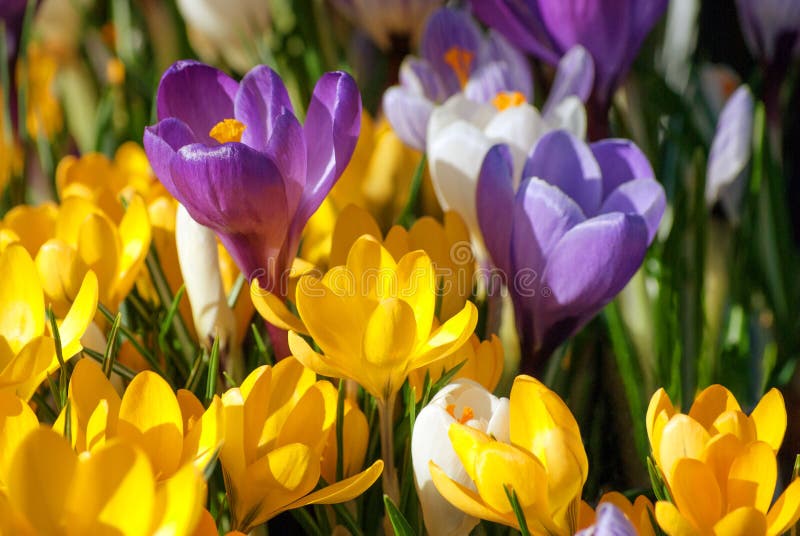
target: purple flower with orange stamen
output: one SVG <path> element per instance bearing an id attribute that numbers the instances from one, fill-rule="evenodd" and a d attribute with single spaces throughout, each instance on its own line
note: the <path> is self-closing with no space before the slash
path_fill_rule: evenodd
<path id="1" fill-rule="evenodd" d="M 462 91 L 472 100 L 487 103 L 503 92 L 511 94 L 518 93 L 521 100 L 528 101 L 532 98 L 532 79 L 527 59 L 498 33 L 491 30 L 485 37 L 475 21 L 466 12 L 443 7 L 430 17 L 424 32 L 420 49 L 422 57 L 406 57 L 400 68 L 400 85 L 389 88 L 383 97 L 383 110 L 393 129 L 405 143 L 419 150 L 425 150 L 428 120 L 435 105 Z"/>
<path id="2" fill-rule="evenodd" d="M 178 61 L 167 70 L 160 81 L 157 98 L 158 124 L 145 128 L 144 146 L 156 176 L 197 222 L 214 230 L 241 270 L 250 280 L 258 276 L 260 287 L 282 296 L 286 291 L 281 280 L 294 260 L 302 230 L 348 164 L 359 134 L 361 110 L 360 94 L 352 77 L 344 72 L 326 73 L 316 84 L 303 126 L 297 119 L 284 84 L 274 70 L 262 65 L 254 68 L 238 83 L 221 71 L 196 61 Z"/>

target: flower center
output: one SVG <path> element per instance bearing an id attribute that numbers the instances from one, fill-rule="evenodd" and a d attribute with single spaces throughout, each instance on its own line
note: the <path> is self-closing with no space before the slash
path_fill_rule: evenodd
<path id="1" fill-rule="evenodd" d="M 445 62 L 453 69 L 459 81 L 462 88 L 466 86 L 469 76 L 474 55 L 473 53 L 458 46 L 453 46 L 445 52 L 444 57 Z"/>
<path id="2" fill-rule="evenodd" d="M 466 405 L 462 410 L 460 419 L 455 416 L 455 404 L 450 404 L 446 406 L 446 411 L 455 419 L 461 424 L 465 424 L 474 418 L 474 412 L 472 408 Z"/>
<path id="3" fill-rule="evenodd" d="M 232 118 L 222 120 L 218 123 L 210 130 L 209 135 L 211 137 L 220 143 L 235 142 L 240 142 L 243 131 L 247 128 L 244 124 L 237 120 Z"/>
<path id="4" fill-rule="evenodd" d="M 512 92 L 501 91 L 496 95 L 492 101 L 493 105 L 500 111 L 506 110 L 508 108 L 518 106 L 526 102 L 525 96 L 521 93 L 516 91 Z"/>

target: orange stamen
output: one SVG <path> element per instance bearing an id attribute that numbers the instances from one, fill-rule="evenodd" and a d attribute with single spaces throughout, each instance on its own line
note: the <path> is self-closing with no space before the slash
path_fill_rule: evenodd
<path id="1" fill-rule="evenodd" d="M 465 424 L 474 418 L 474 412 L 471 407 L 465 406 L 462 410 L 461 417 L 457 418 L 455 414 L 455 404 L 450 404 L 446 406 L 446 411 L 455 419 L 461 424 Z"/>
<path id="2" fill-rule="evenodd" d="M 506 110 L 511 107 L 515 107 L 525 103 L 526 101 L 525 96 L 519 92 L 510 92 L 500 91 L 494 98 L 492 102 L 495 107 L 500 111 Z"/>
<path id="3" fill-rule="evenodd" d="M 453 69 L 463 89 L 465 87 L 468 81 L 474 54 L 469 51 L 457 46 L 453 46 L 445 52 L 444 57 L 445 62 Z"/>
<path id="4" fill-rule="evenodd" d="M 243 133 L 246 127 L 243 123 L 235 119 L 225 119 L 217 123 L 210 131 L 208 135 L 220 143 L 233 142 L 240 142 Z"/>

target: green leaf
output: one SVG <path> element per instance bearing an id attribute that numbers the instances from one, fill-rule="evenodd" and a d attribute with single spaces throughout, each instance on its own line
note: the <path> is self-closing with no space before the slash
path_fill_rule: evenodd
<path id="1" fill-rule="evenodd" d="M 206 395 L 205 393 L 206 402 L 209 402 L 213 398 L 216 393 L 217 378 L 219 373 L 219 337 L 215 337 L 211 350 L 207 374 Z"/>
<path id="2" fill-rule="evenodd" d="M 384 494 L 384 501 L 386 512 L 394 530 L 395 536 L 414 536 L 415 532 L 414 531 L 409 523 L 397 507 L 388 496 Z"/>
<path id="3" fill-rule="evenodd" d="M 121 322 L 121 315 L 119 312 L 115 318 L 110 331 L 109 336 L 104 355 L 102 366 L 103 373 L 105 374 L 106 378 L 110 378 L 115 361 L 117 350 L 117 343 L 119 335 Z"/>
<path id="4" fill-rule="evenodd" d="M 413 176 L 409 191 L 408 199 L 400 215 L 397 220 L 398 224 L 407 228 L 411 226 L 415 219 L 414 213 L 418 203 L 419 192 L 421 188 L 425 168 L 427 164 L 427 159 L 425 154 L 423 154 Z"/>
<path id="5" fill-rule="evenodd" d="M 528 528 L 527 523 L 516 493 L 510 486 L 504 486 L 504 490 L 511 505 L 520 528 L 520 533 L 524 536 L 530 536 L 530 532 Z"/>

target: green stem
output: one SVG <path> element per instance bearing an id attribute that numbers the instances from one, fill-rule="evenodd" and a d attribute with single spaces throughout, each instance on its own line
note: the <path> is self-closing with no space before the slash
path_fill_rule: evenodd
<path id="1" fill-rule="evenodd" d="M 383 491 L 395 504 L 399 504 L 400 495 L 396 469 L 394 462 L 394 432 L 392 419 L 396 395 L 394 392 L 384 400 L 379 400 L 377 406 L 378 407 L 382 458 L 384 463 L 384 469 L 382 479 Z"/>

